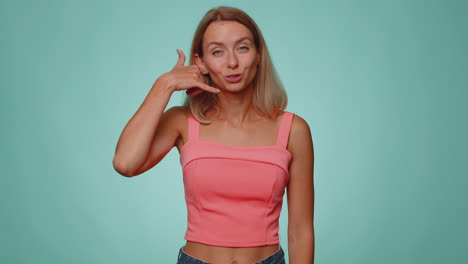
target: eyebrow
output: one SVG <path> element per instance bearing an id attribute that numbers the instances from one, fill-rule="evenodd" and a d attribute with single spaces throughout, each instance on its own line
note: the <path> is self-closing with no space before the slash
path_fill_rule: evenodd
<path id="1" fill-rule="evenodd" d="M 236 44 L 243 41 L 247 39 L 248 40 L 251 42 L 252 42 L 249 37 L 245 36 L 246 37 L 239 38 L 239 39 L 235 41 L 235 45 Z M 214 41 L 209 43 L 208 43 L 207 47 L 209 47 L 211 45 L 223 45 L 223 43 Z"/>

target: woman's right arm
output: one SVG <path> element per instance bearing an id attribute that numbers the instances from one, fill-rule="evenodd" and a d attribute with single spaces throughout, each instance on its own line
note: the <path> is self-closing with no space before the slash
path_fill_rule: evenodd
<path id="1" fill-rule="evenodd" d="M 177 108 L 172 108 L 165 112 L 164 111 L 174 91 L 191 89 L 193 87 L 197 87 L 210 92 L 217 92 L 217 89 L 209 86 L 203 82 L 203 78 L 197 66 L 196 65 L 184 66 L 185 60 L 185 56 L 182 51 L 178 51 L 179 55 L 179 59 L 173 69 L 169 72 L 162 75 L 156 80 L 141 106 L 129 121 L 122 132 L 118 141 L 113 162 L 114 169 L 123 176 L 132 177 L 140 174 L 154 166 L 173 148 L 181 132 L 177 129 L 174 117 L 176 114 Z"/>

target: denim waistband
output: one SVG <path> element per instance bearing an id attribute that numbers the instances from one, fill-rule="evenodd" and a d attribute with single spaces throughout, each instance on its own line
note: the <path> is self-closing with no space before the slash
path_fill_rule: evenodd
<path id="1" fill-rule="evenodd" d="M 279 249 L 271 255 L 261 260 L 251 263 L 254 264 L 285 264 L 285 260 L 284 258 L 285 254 L 280 244 Z M 186 246 L 182 246 L 179 250 L 178 258 L 177 260 L 177 264 L 216 264 L 214 263 L 205 262 L 192 256 L 187 254 L 183 250 Z"/>

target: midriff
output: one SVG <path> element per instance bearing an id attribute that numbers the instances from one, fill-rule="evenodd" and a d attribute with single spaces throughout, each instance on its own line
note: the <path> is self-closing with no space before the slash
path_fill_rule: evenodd
<path id="1" fill-rule="evenodd" d="M 273 254 L 279 250 L 279 244 L 270 245 L 254 247 L 235 248 L 231 247 L 224 247 L 212 246 L 196 242 L 188 241 L 183 249 L 185 253 L 197 259 L 201 260 L 205 262 L 216 264 L 251 264 L 257 262 L 266 258 Z"/>

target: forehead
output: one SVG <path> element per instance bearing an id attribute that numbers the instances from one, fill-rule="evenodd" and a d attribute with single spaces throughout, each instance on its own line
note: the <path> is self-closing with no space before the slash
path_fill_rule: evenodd
<path id="1" fill-rule="evenodd" d="M 234 21 L 215 21 L 210 23 L 205 32 L 203 36 L 203 47 L 211 42 L 217 42 L 226 44 L 233 43 L 237 40 L 244 37 L 248 37 L 253 42 L 253 35 L 249 29 L 241 23 Z"/>

